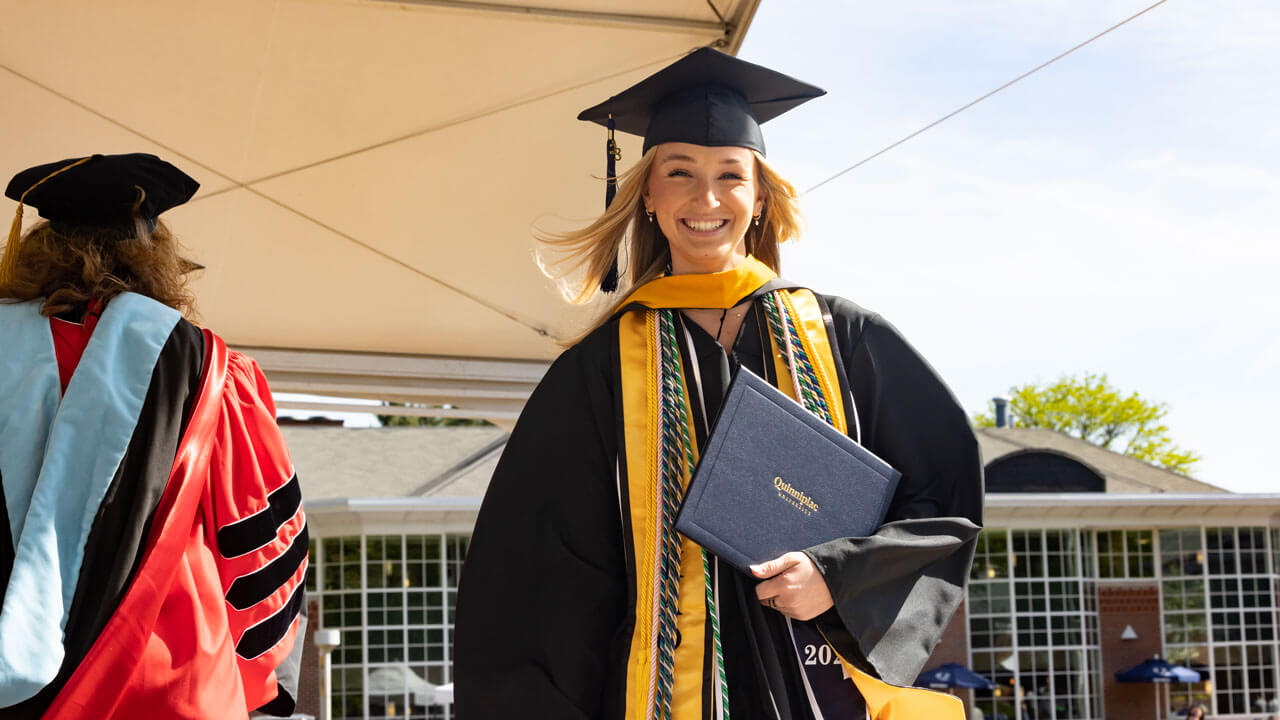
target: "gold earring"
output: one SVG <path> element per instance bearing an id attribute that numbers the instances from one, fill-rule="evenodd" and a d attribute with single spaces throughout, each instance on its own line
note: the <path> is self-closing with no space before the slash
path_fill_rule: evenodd
<path id="1" fill-rule="evenodd" d="M 646 215 L 649 222 L 653 224 L 654 218 L 654 213 L 650 211 L 646 211 Z"/>
<path id="2" fill-rule="evenodd" d="M 761 215 L 758 214 L 754 216 L 754 223 L 757 228 L 760 224 Z"/>

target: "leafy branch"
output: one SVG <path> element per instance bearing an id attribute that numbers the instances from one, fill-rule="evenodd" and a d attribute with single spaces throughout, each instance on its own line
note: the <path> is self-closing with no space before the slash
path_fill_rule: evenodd
<path id="1" fill-rule="evenodd" d="M 1046 385 L 1028 384 L 1012 387 L 1009 391 L 1012 426 L 1048 428 L 1185 475 L 1200 459 L 1199 454 L 1177 447 L 1169 436 L 1169 428 L 1163 421 L 1168 412 L 1166 404 L 1146 400 L 1136 392 L 1126 394 L 1110 384 L 1107 375 L 1089 373 L 1080 377 L 1066 376 Z M 982 413 L 973 417 L 976 427 L 991 427 L 995 425 L 993 414 Z"/>

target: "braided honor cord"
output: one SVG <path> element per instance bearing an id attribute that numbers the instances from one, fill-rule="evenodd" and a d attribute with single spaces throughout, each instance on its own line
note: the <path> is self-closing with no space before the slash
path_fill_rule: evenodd
<path id="1" fill-rule="evenodd" d="M 657 720 L 670 720 L 672 699 L 676 608 L 681 557 L 681 540 L 674 528 L 675 516 L 683 497 L 684 480 L 695 464 L 689 429 L 689 415 L 685 400 L 685 390 L 675 328 L 675 310 L 658 310 L 659 359 L 661 371 L 660 406 L 660 469 L 662 524 L 662 552 L 659 590 L 658 676 L 655 713 Z M 714 676 L 718 684 L 722 718 L 728 720 L 728 693 L 709 553 L 702 549 L 707 615 L 711 624 L 714 650 Z"/>
<path id="2" fill-rule="evenodd" d="M 831 425 L 832 416 L 822 392 L 814 369 L 796 329 L 794 318 L 795 311 L 784 291 L 779 290 L 763 295 L 761 300 L 776 347 L 783 352 L 790 370 L 798 401 L 811 412 Z"/>

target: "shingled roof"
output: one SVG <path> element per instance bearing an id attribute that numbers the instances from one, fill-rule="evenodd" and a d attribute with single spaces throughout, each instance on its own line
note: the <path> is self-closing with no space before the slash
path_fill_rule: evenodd
<path id="1" fill-rule="evenodd" d="M 356 497 L 367 498 L 411 497 L 476 498 L 483 496 L 509 434 L 494 426 L 349 428 L 300 426 L 285 426 L 283 430 L 307 500 Z M 1106 493 L 1228 493 L 1223 489 L 1143 462 L 1055 431 L 1039 428 L 986 428 L 976 431 L 985 464 L 1005 456 L 1028 451 L 1045 451 L 1066 455 L 1086 465 L 1104 478 Z"/>
<path id="2" fill-rule="evenodd" d="M 508 433 L 495 426 L 346 428 L 298 426 L 282 427 L 306 499 L 311 500 L 357 497 L 363 498 L 436 496 L 445 497 L 482 497 Z"/>
<path id="3" fill-rule="evenodd" d="M 1088 466 L 1104 478 L 1106 493 L 1228 493 L 1225 489 L 1158 467 L 1062 433 L 1043 428 L 1005 428 L 984 428 L 977 430 L 984 466 L 1003 456 L 1029 451 L 1046 451 L 1066 455 Z"/>

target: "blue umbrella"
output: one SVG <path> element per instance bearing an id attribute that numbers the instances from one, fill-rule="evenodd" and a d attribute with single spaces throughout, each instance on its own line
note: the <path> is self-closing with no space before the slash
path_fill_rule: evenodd
<path id="1" fill-rule="evenodd" d="M 956 688 L 977 688 L 990 690 L 996 687 L 994 683 L 988 679 L 957 663 L 948 663 L 922 673 L 916 678 L 914 685 L 917 687 L 939 689 Z"/>
<path id="2" fill-rule="evenodd" d="M 1123 682 L 1171 683 L 1176 682 L 1183 683 L 1198 682 L 1201 678 L 1200 673 L 1185 667 L 1173 664 L 1157 657 L 1145 661 L 1139 665 L 1115 674 L 1116 681 Z"/>
<path id="3" fill-rule="evenodd" d="M 1200 673 L 1185 667 L 1173 664 L 1156 656 L 1132 668 L 1115 673 L 1116 680 L 1120 682 L 1133 683 L 1158 683 L 1169 684 L 1175 682 L 1185 683 L 1198 682 L 1201 678 Z M 1156 717 L 1160 718 L 1159 705 L 1159 694 L 1156 693 Z"/>

